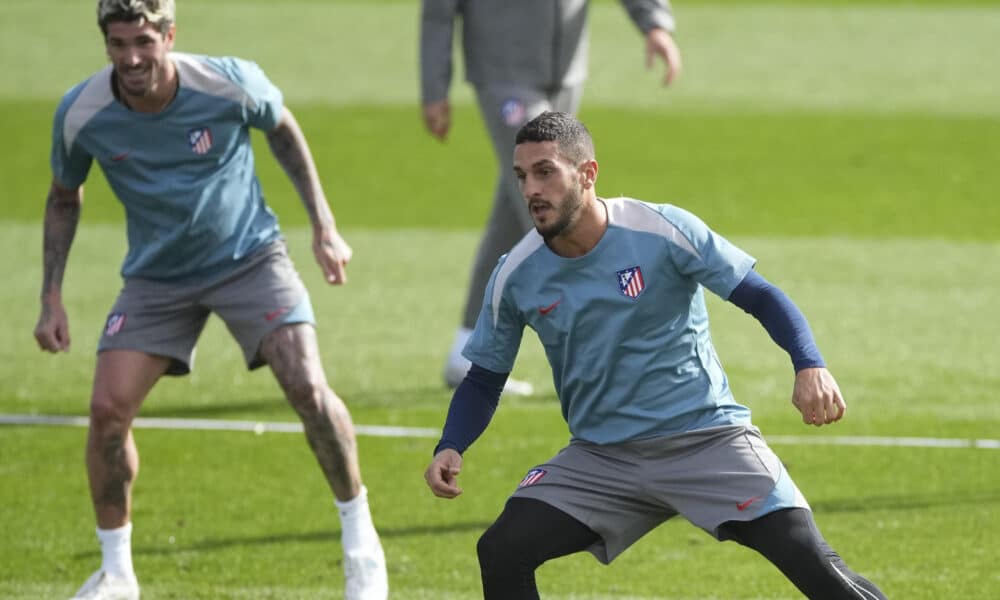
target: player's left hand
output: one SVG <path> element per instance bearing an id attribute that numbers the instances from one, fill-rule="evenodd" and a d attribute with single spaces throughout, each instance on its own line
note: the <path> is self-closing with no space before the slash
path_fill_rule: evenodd
<path id="1" fill-rule="evenodd" d="M 796 373 L 792 399 L 792 403 L 801 413 L 805 424 L 820 426 L 838 421 L 843 417 L 846 411 L 846 404 L 838 385 L 830 372 L 825 368 L 818 367 L 803 369 Z"/>
<path id="2" fill-rule="evenodd" d="M 666 72 L 663 79 L 664 85 L 669 85 L 680 75 L 682 68 L 682 62 L 680 50 L 670 33 L 661 28 L 652 28 L 646 35 L 646 69 L 652 68 L 654 63 L 654 57 L 658 56 L 662 58 L 666 65 Z"/>
<path id="3" fill-rule="evenodd" d="M 334 285 L 347 283 L 346 266 L 352 257 L 353 251 L 335 228 L 331 227 L 318 228 L 314 233 L 313 251 L 327 282 Z"/>

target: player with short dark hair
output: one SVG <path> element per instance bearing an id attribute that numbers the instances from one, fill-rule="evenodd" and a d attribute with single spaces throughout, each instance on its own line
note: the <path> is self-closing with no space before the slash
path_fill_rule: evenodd
<path id="1" fill-rule="evenodd" d="M 462 466 L 462 454 L 487 427 L 517 353 L 525 326 L 534 329 L 545 349 L 572 441 L 553 458 L 530 469 L 477 547 L 486 599 L 538 598 L 534 570 L 548 560 L 587 549 L 606 564 L 657 525 L 679 514 L 719 540 L 734 540 L 765 555 L 811 600 L 885 599 L 876 585 L 852 571 L 821 537 L 805 499 L 751 421 L 749 409 L 736 402 L 711 340 L 703 289 L 707 289 L 756 317 L 778 345 L 789 353 L 795 372 L 792 400 L 806 423 L 819 426 L 841 420 L 847 407 L 816 345 L 805 317 L 786 295 L 753 270 L 756 261 L 689 212 L 675 206 L 622 198 L 607 199 L 596 196 L 597 165 L 589 132 L 570 114 L 547 112 L 526 124 L 517 134 L 512 166 L 535 227 L 499 262 L 491 277 L 475 330 L 463 352 L 473 366 L 455 392 L 441 438 L 425 477 L 434 494 L 450 499 L 461 493 L 456 480 Z"/>
<path id="2" fill-rule="evenodd" d="M 61 295 L 62 279 L 81 210 L 84 181 L 96 160 L 126 213 L 128 252 L 120 271 L 125 282 L 105 325 L 100 341 L 91 400 L 86 460 L 102 555 L 102 567 L 85 582 L 74 598 L 98 600 L 138 599 L 139 588 L 131 557 L 131 491 L 138 469 L 138 454 L 130 427 L 148 393 L 163 375 L 184 375 L 193 368 L 196 343 L 211 312 L 221 317 L 240 346 L 249 369 L 268 365 L 303 423 L 306 436 L 334 495 L 341 519 L 346 599 L 385 600 L 388 592 L 384 555 L 370 512 L 358 462 L 354 428 L 348 409 L 329 385 L 321 365 L 310 298 L 289 257 L 276 218 L 265 201 L 255 171 L 250 129 L 264 130 L 271 150 L 299 193 L 313 225 L 313 252 L 329 284 L 343 284 L 352 250 L 338 232 L 303 133 L 276 88 L 255 63 L 236 58 L 216 58 L 173 52 L 176 28 L 174 0 L 98 0 L 98 20 L 111 64 L 66 93 L 55 114 L 51 160 L 53 175 L 44 218 L 44 268 L 40 317 L 34 333 L 41 348 L 50 352 L 69 351 L 69 324 Z"/>

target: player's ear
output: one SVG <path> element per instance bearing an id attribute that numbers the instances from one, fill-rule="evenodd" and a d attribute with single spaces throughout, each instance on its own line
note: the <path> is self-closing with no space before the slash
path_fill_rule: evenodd
<path id="1" fill-rule="evenodd" d="M 176 29 L 176 24 L 171 24 L 167 32 L 163 34 L 165 44 L 167 51 L 172 51 L 175 39 Z"/>
<path id="2" fill-rule="evenodd" d="M 595 185 L 598 169 L 598 163 L 594 160 L 587 160 L 580 167 L 581 184 L 584 189 L 589 189 Z"/>

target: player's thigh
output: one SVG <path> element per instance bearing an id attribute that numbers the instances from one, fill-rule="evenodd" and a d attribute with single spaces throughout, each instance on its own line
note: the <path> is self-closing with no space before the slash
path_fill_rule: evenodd
<path id="1" fill-rule="evenodd" d="M 280 327 L 269 332 L 261 342 L 259 354 L 262 361 L 268 364 L 282 388 L 288 393 L 294 396 L 310 396 L 326 387 L 326 380 L 320 358 L 317 338 L 314 327 L 307 323 L 294 323 Z"/>
<path id="2" fill-rule="evenodd" d="M 503 562 L 507 560 L 525 560 L 533 567 L 548 560 L 585 550 L 599 541 L 599 535 L 585 524 L 567 513 L 545 502 L 539 500 L 514 496 L 510 498 L 501 514 L 480 539 L 477 549 L 481 562 Z"/>
<path id="3" fill-rule="evenodd" d="M 182 375 L 189 372 L 193 363 L 195 346 L 208 317 L 208 309 L 200 305 L 198 300 L 202 292 L 199 286 L 171 283 L 140 279 L 128 279 L 125 283 L 108 316 L 98 344 L 99 356 L 111 351 L 123 351 L 136 352 L 168 359 L 167 374 Z"/>
<path id="4" fill-rule="evenodd" d="M 241 348 L 248 368 L 257 368 L 278 358 L 289 356 L 318 361 L 314 332 L 312 328 L 315 318 L 309 295 L 290 258 L 284 242 L 276 242 L 250 256 L 236 271 L 214 286 L 203 302 L 220 317 Z M 291 325 L 305 325 L 294 329 L 295 335 L 276 336 L 280 343 L 268 344 L 269 348 L 266 352 L 263 343 L 280 329 L 284 329 Z"/>
<path id="5" fill-rule="evenodd" d="M 100 353 L 97 360 L 91 402 L 91 414 L 97 421 L 116 420 L 128 423 L 135 417 L 143 401 L 159 378 L 167 371 L 171 363 L 171 359 L 142 352 L 129 350 L 109 350 Z"/>

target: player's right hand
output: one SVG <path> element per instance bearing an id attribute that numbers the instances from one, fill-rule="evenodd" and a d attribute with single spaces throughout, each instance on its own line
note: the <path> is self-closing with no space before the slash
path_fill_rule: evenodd
<path id="1" fill-rule="evenodd" d="M 43 302 L 40 317 L 34 331 L 34 335 L 39 347 L 43 350 L 51 352 L 68 351 L 70 347 L 70 339 L 68 317 L 60 301 L 51 304 Z"/>
<path id="2" fill-rule="evenodd" d="M 425 103 L 423 109 L 423 118 L 425 126 L 430 133 L 436 138 L 442 141 L 445 140 L 450 129 L 450 104 L 448 99 Z"/>
<path id="3" fill-rule="evenodd" d="M 425 479 L 432 492 L 439 497 L 452 499 L 459 495 L 463 492 L 457 485 L 457 477 L 461 470 L 462 464 L 462 456 L 453 449 L 447 448 L 437 453 L 425 472 Z"/>

